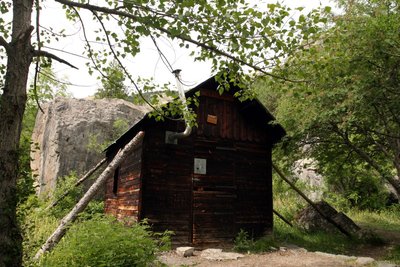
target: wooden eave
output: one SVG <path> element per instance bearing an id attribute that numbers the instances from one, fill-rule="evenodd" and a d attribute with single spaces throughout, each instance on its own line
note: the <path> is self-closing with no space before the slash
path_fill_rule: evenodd
<path id="1" fill-rule="evenodd" d="M 261 122 L 265 122 L 265 128 L 272 132 L 274 137 L 272 143 L 274 144 L 280 141 L 286 134 L 284 128 L 279 124 L 270 122 L 275 121 L 275 118 L 261 102 L 257 99 L 250 100 L 239 102 L 239 109 L 244 113 L 251 114 L 252 120 L 256 120 Z M 147 121 L 152 119 L 149 117 L 150 112 L 144 115 L 143 118 L 134 125 L 104 150 L 106 153 L 107 158 L 113 150 L 116 148 L 124 146 L 134 136 L 141 130 L 145 131 L 144 127 Z M 202 89 L 213 90 L 217 90 L 219 84 L 216 82 L 214 77 L 212 77 L 196 86 L 185 93 L 185 97 L 191 97 L 198 91 Z M 237 87 L 232 87 L 229 92 L 233 94 L 239 90 Z M 253 117 L 255 113 L 257 116 Z"/>

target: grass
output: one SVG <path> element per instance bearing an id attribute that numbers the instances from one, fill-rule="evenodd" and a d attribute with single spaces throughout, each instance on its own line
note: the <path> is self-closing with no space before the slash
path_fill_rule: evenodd
<path id="1" fill-rule="evenodd" d="M 356 247 L 358 247 L 369 242 L 371 240 L 364 240 L 355 238 L 351 239 L 340 233 L 314 232 L 306 232 L 297 227 L 291 227 L 276 219 L 274 222 L 275 226 L 273 235 L 264 237 L 257 240 L 250 239 L 244 231 L 240 232 L 235 240 L 235 245 L 234 250 L 238 252 L 246 252 L 257 253 L 270 251 L 281 246 L 294 245 L 307 249 L 309 251 L 318 251 L 339 254 L 347 254 L 352 251 Z"/>
<path id="2" fill-rule="evenodd" d="M 385 259 L 389 261 L 393 262 L 397 264 L 400 264 L 400 245 L 397 245 L 393 247 L 393 248 L 388 254 Z"/>
<path id="3" fill-rule="evenodd" d="M 365 211 L 351 210 L 347 213 L 351 218 L 362 226 L 369 229 L 382 229 L 380 230 L 399 232 L 400 234 L 400 205 L 394 205 L 384 210 L 372 212 L 370 211 Z"/>
<path id="4" fill-rule="evenodd" d="M 384 233 L 383 237 L 392 239 L 392 243 L 396 244 L 390 251 L 389 249 L 383 259 L 400 265 L 400 245 L 394 241 L 396 237 L 400 239 L 400 205 L 395 205 L 391 207 L 380 211 L 368 211 L 350 210 L 345 213 L 364 229 L 373 231 L 377 231 L 378 234 L 372 234 L 365 238 L 348 238 L 339 232 L 335 233 L 319 232 L 307 232 L 297 227 L 290 227 L 278 218 L 274 218 L 274 235 L 257 240 L 250 239 L 243 233 L 239 234 L 235 243 L 235 250 L 242 252 L 252 252 L 257 253 L 265 251 L 270 251 L 272 247 L 284 246 L 290 244 L 296 245 L 304 248 L 310 251 L 318 251 L 337 254 L 358 255 L 363 252 L 365 248 L 370 248 L 380 250 L 391 246 L 383 246 L 384 240 L 379 236 Z M 282 198 L 275 199 L 274 208 L 277 210 L 287 219 L 294 222 L 294 217 L 298 210 L 304 206 L 304 203 L 295 197 L 291 196 L 286 196 Z"/>

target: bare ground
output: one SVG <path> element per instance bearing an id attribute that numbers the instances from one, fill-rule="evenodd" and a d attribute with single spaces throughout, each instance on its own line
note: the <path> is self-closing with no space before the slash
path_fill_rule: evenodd
<path id="1" fill-rule="evenodd" d="M 169 266 L 188 266 L 209 267 L 207 266 L 215 267 L 226 266 L 239 267 L 252 266 L 256 267 L 261 266 L 266 267 L 271 266 L 275 267 L 310 266 L 318 266 L 322 267 L 327 266 L 336 266 L 340 267 L 349 266 L 358 266 L 354 263 L 344 260 L 316 254 L 317 253 L 307 252 L 300 250 L 289 250 L 285 251 L 279 251 L 262 254 L 249 254 L 237 260 L 214 261 L 201 258 L 198 254 L 192 257 L 183 258 L 178 256 L 173 252 L 168 252 L 160 257 L 161 261 Z"/>
<path id="2" fill-rule="evenodd" d="M 311 266 L 320 267 L 331 266 L 344 267 L 371 266 L 392 267 L 397 265 L 382 262 L 383 258 L 391 247 L 396 244 L 400 244 L 400 233 L 392 231 L 381 231 L 376 233 L 387 243 L 378 246 L 370 245 L 355 248 L 346 254 L 352 257 L 314 252 L 309 252 L 304 249 L 300 248 L 285 249 L 262 254 L 248 254 L 243 257 L 236 260 L 226 260 L 222 261 L 208 260 L 200 257 L 200 251 L 195 251 L 194 256 L 184 258 L 177 255 L 174 251 L 167 252 L 159 256 L 160 261 L 170 266 L 222 267 L 226 266 L 239 267 L 262 267 L 291 267 L 295 266 L 302 267 Z M 370 257 L 376 260 L 373 264 L 363 262 L 363 258 L 356 257 Z"/>

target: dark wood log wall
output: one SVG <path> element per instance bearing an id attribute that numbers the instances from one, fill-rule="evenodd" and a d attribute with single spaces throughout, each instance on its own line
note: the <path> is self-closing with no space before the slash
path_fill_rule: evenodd
<path id="1" fill-rule="evenodd" d="M 180 244 L 192 243 L 198 246 L 211 244 L 216 245 L 232 241 L 240 229 L 244 229 L 254 236 L 258 236 L 272 228 L 272 180 L 271 157 L 271 139 L 266 126 L 250 106 L 241 104 L 229 94 L 220 95 L 216 92 L 206 89 L 201 91 L 200 105 L 197 109 L 198 125 L 189 137 L 179 140 L 177 145 L 165 144 L 165 131 L 183 131 L 185 124 L 172 121 L 161 123 L 147 121 L 141 126 L 146 132 L 142 147 L 122 164 L 119 171 L 119 185 L 117 194 L 113 194 L 113 178 L 107 182 L 106 205 L 106 212 L 121 217 L 129 216 L 148 220 L 155 231 L 172 230 L 175 234 L 172 240 Z M 207 159 L 207 174 L 194 174 L 194 158 Z"/>
<path id="2" fill-rule="evenodd" d="M 273 220 L 272 208 L 273 209 L 272 191 L 271 154 L 271 149 L 261 147 L 253 144 L 245 143 L 236 143 L 237 152 L 236 169 L 235 176 L 237 189 L 236 216 L 236 225 L 237 229 L 244 229 L 252 236 L 256 237 L 268 232 L 272 232 Z"/>
<path id="3" fill-rule="evenodd" d="M 260 125 L 260 120 L 256 123 L 239 108 L 239 104 L 232 96 L 226 95 L 221 96 L 217 93 L 207 90 L 202 90 L 198 112 L 198 125 L 197 134 L 194 146 L 194 157 L 207 159 L 207 174 L 193 174 L 193 243 L 198 245 L 211 243 L 215 245 L 232 241 L 240 229 L 244 229 L 254 236 L 259 236 L 266 231 L 272 230 L 272 184 L 271 161 L 271 147 L 265 125 Z M 208 114 L 217 118 L 217 124 L 207 122 Z"/>
<path id="4" fill-rule="evenodd" d="M 171 122 L 169 123 L 156 123 L 150 126 L 146 134 L 145 141 L 143 161 L 143 195 L 142 218 L 147 218 L 154 231 L 160 231 L 169 230 L 174 232 L 173 239 L 174 243 L 185 244 L 191 243 L 191 181 L 193 169 L 193 153 L 192 136 L 178 141 L 180 145 L 168 144 L 165 143 L 165 131 L 183 131 L 184 127 L 182 122 L 177 129 L 177 123 Z"/>
<path id="5" fill-rule="evenodd" d="M 139 216 L 141 192 L 141 172 L 142 144 L 134 150 L 131 153 L 116 171 L 116 174 L 108 179 L 106 183 L 105 206 L 105 212 L 116 216 L 118 219 L 127 218 L 133 221 L 137 221 Z"/>
<path id="6" fill-rule="evenodd" d="M 244 112 L 243 108 L 233 96 L 227 94 L 220 96 L 218 92 L 207 90 L 201 90 L 200 104 L 198 111 L 198 122 L 197 135 L 209 138 L 214 138 L 218 140 L 230 140 L 254 142 L 261 145 L 267 143 L 267 132 L 263 129 L 260 120 L 257 120 L 257 114 L 248 114 Z M 207 122 L 207 115 L 212 115 L 217 116 L 217 124 L 215 125 Z"/>

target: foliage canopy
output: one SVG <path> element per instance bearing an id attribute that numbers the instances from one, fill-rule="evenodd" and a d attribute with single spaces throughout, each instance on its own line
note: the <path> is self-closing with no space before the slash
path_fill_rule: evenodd
<path id="1" fill-rule="evenodd" d="M 395 177 L 400 175 L 400 92 L 399 88 L 400 68 L 400 34 L 400 15 L 397 1 L 352 1 L 344 5 L 346 12 L 332 18 L 332 27 L 322 32 L 312 45 L 289 58 L 285 63 L 285 70 L 296 74 L 296 78 L 308 81 L 304 83 L 296 84 L 267 79 L 262 86 L 264 98 L 276 102 L 271 104 L 278 119 L 288 131 L 290 138 L 284 145 L 287 151 L 286 156 L 292 157 L 291 162 L 302 157 L 309 157 L 315 159 L 319 166 L 318 170 L 327 178 L 331 190 L 342 193 L 355 205 L 373 208 L 377 208 L 383 204 L 385 198 L 382 194 L 382 184 L 388 182 L 400 194 L 400 183 Z"/>
<path id="2" fill-rule="evenodd" d="M 241 76 L 250 69 L 265 75 L 290 80 L 288 74 L 279 77 L 270 72 L 271 68 L 280 64 L 282 59 L 302 47 L 315 34 L 326 19 L 322 12 L 316 11 L 301 15 L 296 19 L 290 15 L 292 10 L 279 4 L 268 4 L 265 11 L 250 6 L 243 0 L 237 1 L 231 0 L 197 1 L 191 0 L 179 1 L 129 0 L 121 1 L 113 0 L 101 1 L 95 4 L 89 1 L 54 0 L 63 7 L 70 23 L 77 23 L 81 27 L 84 39 L 82 44 L 90 61 L 88 65 L 90 74 L 95 71 L 103 78 L 107 79 L 108 62 L 116 60 L 122 69 L 131 86 L 140 93 L 141 89 L 124 63 L 138 54 L 141 48 L 140 44 L 143 38 L 150 38 L 161 58 L 166 58 L 156 43 L 162 38 L 177 41 L 180 46 L 191 50 L 195 59 L 200 61 L 211 60 L 214 72 L 219 74 L 220 79 L 245 87 L 251 82 L 251 76 Z M 75 67 L 66 60 L 48 51 L 50 46 L 59 50 L 59 40 L 70 37 L 63 31 L 55 32 L 50 25 L 41 25 L 41 12 L 48 7 L 40 0 L 8 0 L 0 2 L 0 54 L 0 59 L 5 59 L 0 64 L 0 84 L 4 85 L 0 100 L 0 187 L 0 224 L 0 265 L 13 266 L 21 266 L 21 238 L 16 221 L 16 207 L 17 201 L 16 188 L 18 172 L 18 154 L 23 116 L 26 108 L 28 75 L 31 65 L 35 63 L 35 80 L 39 77 L 41 68 L 55 61 L 71 67 Z M 88 21 L 94 25 L 95 31 L 88 30 Z M 36 16 L 35 26 L 31 25 L 33 12 Z M 172 65 L 166 64 L 172 72 Z"/>

